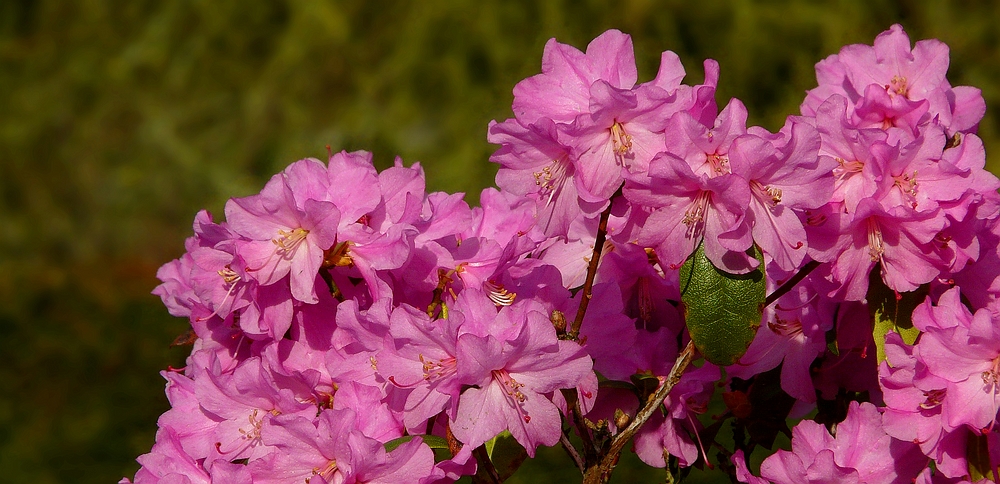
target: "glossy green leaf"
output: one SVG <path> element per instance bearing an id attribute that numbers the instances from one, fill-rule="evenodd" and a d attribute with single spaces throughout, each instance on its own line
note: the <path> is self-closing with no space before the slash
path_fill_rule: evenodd
<path id="1" fill-rule="evenodd" d="M 873 323 L 873 336 L 876 346 L 878 362 L 885 361 L 885 337 L 891 331 L 898 333 L 902 336 L 904 342 L 911 345 L 915 343 L 919 330 L 912 325 L 912 313 L 916 306 L 924 301 L 929 292 L 929 286 L 925 285 L 912 292 L 898 293 L 885 285 L 881 277 L 881 272 L 877 266 L 871 273 L 869 279 L 869 289 L 866 296 Z"/>
<path id="2" fill-rule="evenodd" d="M 966 455 L 968 466 L 969 476 L 973 482 L 994 477 L 991 468 L 988 444 L 988 435 L 977 435 L 970 431 L 967 438 Z"/>
<path id="3" fill-rule="evenodd" d="M 448 449 L 447 441 L 443 438 L 431 435 L 421 435 L 420 438 L 432 449 Z M 385 443 L 384 446 L 387 452 L 391 452 L 392 451 L 404 443 L 408 442 L 416 436 L 404 436 Z"/>
<path id="4" fill-rule="evenodd" d="M 709 362 L 722 366 L 733 364 L 744 354 L 752 341 L 760 324 L 766 293 L 766 280 L 764 275 L 762 254 L 757 247 L 753 247 L 753 255 L 760 263 L 758 269 L 745 274 L 730 274 L 715 267 L 705 255 L 702 244 L 697 249 L 680 268 L 680 282 L 683 310 L 688 330 L 697 349 Z"/>
<path id="5" fill-rule="evenodd" d="M 509 431 L 505 430 L 484 444 L 488 455 L 501 481 L 504 481 L 512 475 L 517 470 L 527 457 L 526 451 L 514 438 Z"/>

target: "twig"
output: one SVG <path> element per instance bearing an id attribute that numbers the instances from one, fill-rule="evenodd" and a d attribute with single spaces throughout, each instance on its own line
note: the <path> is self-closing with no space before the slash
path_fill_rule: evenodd
<path id="1" fill-rule="evenodd" d="M 563 448 L 576 465 L 582 474 L 585 473 L 586 469 L 584 461 L 565 433 L 560 433 L 560 442 Z"/>
<path id="2" fill-rule="evenodd" d="M 599 465 L 593 465 L 588 468 L 584 478 L 584 484 L 602 484 L 607 482 L 618 460 L 620 454 L 624 447 L 638 431 L 641 427 L 657 410 L 671 390 L 679 381 L 683 373 L 694 357 L 695 352 L 694 341 L 690 341 L 678 357 L 673 367 L 665 380 L 648 400 L 645 406 L 637 412 L 632 422 L 622 431 L 613 437 L 609 450 L 602 460 Z"/>
<path id="3" fill-rule="evenodd" d="M 583 458 L 585 467 L 597 461 L 597 451 L 589 428 L 585 422 L 580 405 L 576 389 L 562 389 L 562 393 L 573 420 L 573 424 L 577 429 L 582 441 L 583 445 L 584 454 Z"/>
<path id="4" fill-rule="evenodd" d="M 473 452 L 478 463 L 477 473 L 472 477 L 474 483 L 500 484 L 502 482 L 496 469 L 490 459 L 484 444 L 476 448 Z"/>
<path id="5" fill-rule="evenodd" d="M 822 263 L 814 260 L 808 263 L 797 273 L 773 292 L 766 297 L 764 307 L 768 306 L 775 302 L 779 298 L 791 290 L 796 285 L 807 276 Z"/>
<path id="6" fill-rule="evenodd" d="M 606 240 L 608 222 L 612 208 L 613 197 L 607 208 L 601 213 L 592 256 L 589 262 L 587 274 L 578 311 L 568 334 L 568 339 L 576 341 L 578 337 L 580 329 L 591 298 L 594 281 L 596 273 Z"/>

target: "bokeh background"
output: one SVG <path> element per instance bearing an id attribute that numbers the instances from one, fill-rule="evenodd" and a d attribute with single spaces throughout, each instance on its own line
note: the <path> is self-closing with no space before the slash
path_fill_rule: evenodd
<path id="1" fill-rule="evenodd" d="M 369 2 L 190 0 L 71 1 L 0 0 L 0 482 L 50 483 L 114 482 L 137 471 L 136 456 L 150 450 L 159 414 L 167 409 L 160 369 L 182 366 L 189 347 L 168 347 L 187 322 L 171 318 L 153 295 L 156 267 L 180 255 L 195 212 L 203 207 L 221 215 L 226 198 L 256 193 L 271 175 L 298 158 L 325 155 L 326 148 L 373 151 L 380 167 L 388 166 L 396 155 L 426 167 L 429 189 L 468 192 L 473 203 L 495 174 L 485 136 L 488 121 L 509 117 L 514 83 L 539 71 L 543 45 L 551 36 L 581 48 L 604 30 L 615 27 L 633 35 L 641 82 L 654 76 L 661 50 L 678 51 L 693 84 L 702 81 L 702 59 L 717 58 L 722 70 L 718 102 L 737 96 L 748 105 L 751 123 L 777 129 L 815 83 L 813 65 L 848 43 L 871 43 L 876 35 L 898 21 L 914 39 L 936 37 L 951 45 L 950 82 L 980 87 L 990 109 L 979 130 L 990 153 L 1000 150 L 1000 1 L 731 1 L 470 1 Z M 535 464 L 513 477 L 520 482 L 546 482 L 565 475 L 553 469 L 570 466 L 557 449 L 552 463 Z M 618 482 L 663 478 L 663 474 L 629 468 L 616 475 Z"/>

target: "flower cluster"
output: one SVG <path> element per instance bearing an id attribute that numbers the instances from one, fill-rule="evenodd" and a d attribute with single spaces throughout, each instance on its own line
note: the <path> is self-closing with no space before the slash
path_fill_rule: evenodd
<path id="1" fill-rule="evenodd" d="M 480 207 L 470 207 L 460 194 L 426 193 L 423 169 L 397 162 L 380 173 L 367 152 L 332 153 L 327 161 L 301 159 L 274 176 L 257 195 L 229 200 L 223 222 L 201 211 L 182 257 L 161 267 L 156 291 L 172 315 L 190 319 L 194 347 L 184 369 L 163 371 L 171 409 L 161 416 L 153 450 L 142 457 L 134 482 L 332 483 L 338 482 L 451 482 L 469 473 L 495 474 L 484 446 L 507 434 L 532 458 L 538 446 L 562 443 L 587 473 L 608 450 L 594 441 L 635 434 L 634 450 L 645 463 L 658 467 L 704 464 L 714 433 L 705 428 L 709 403 L 720 387 L 729 418 L 750 438 L 731 450 L 733 475 L 741 480 L 891 482 L 918 478 L 931 482 L 973 477 L 973 469 L 996 469 L 1000 454 L 995 432 L 1000 384 L 999 271 L 1000 180 L 986 171 L 984 146 L 974 133 L 986 107 L 977 89 L 947 83 L 948 47 L 937 41 L 911 42 L 897 24 L 868 46 L 853 45 L 817 64 L 818 85 L 777 133 L 748 124 L 747 108 L 738 100 L 716 105 L 719 65 L 708 59 L 702 84 L 688 85 L 678 55 L 664 51 L 655 79 L 639 84 L 630 37 L 613 29 L 593 40 L 584 52 L 551 39 L 544 49 L 541 72 L 514 86 L 513 118 L 489 124 L 498 188 L 482 191 Z M 728 275 L 764 271 L 769 289 L 783 294 L 765 310 L 758 335 L 737 363 L 723 368 L 704 361 L 671 380 L 672 364 L 688 341 L 679 270 L 700 245 L 711 264 Z M 846 411 L 832 435 L 819 423 L 804 420 L 792 432 L 792 451 L 778 451 L 753 476 L 744 458 L 756 446 L 771 446 L 759 429 L 838 401 Z M 906 344 L 896 332 L 873 335 L 874 292 L 901 293 L 921 289 L 932 296 L 912 314 L 920 340 Z M 985 462 L 967 457 L 969 443 L 979 438 L 989 450 Z M 651 401 L 651 386 L 674 388 L 664 401 Z M 568 437 L 575 431 L 586 450 L 578 455 Z M 964 307 L 957 284 L 977 311 Z M 888 356 L 879 363 L 876 346 Z"/>

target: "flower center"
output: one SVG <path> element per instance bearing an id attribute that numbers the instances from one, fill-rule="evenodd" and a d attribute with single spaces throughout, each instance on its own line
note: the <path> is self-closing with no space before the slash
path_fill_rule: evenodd
<path id="1" fill-rule="evenodd" d="M 525 424 L 530 423 L 531 417 L 525 414 L 522 406 L 526 399 L 525 394 L 520 389 L 525 385 L 518 382 L 504 369 L 500 369 L 491 371 L 494 380 L 500 384 L 509 401 L 522 417 Z"/>
<path id="2" fill-rule="evenodd" d="M 349 253 L 350 241 L 345 241 L 335 244 L 332 248 L 325 251 L 323 260 L 322 267 L 326 268 L 335 267 L 348 267 L 353 265 L 353 259 Z"/>
<path id="3" fill-rule="evenodd" d="M 702 190 L 685 213 L 682 222 L 687 226 L 686 235 L 689 239 L 700 235 L 704 224 L 707 213 L 710 196 L 710 193 Z"/>
<path id="4" fill-rule="evenodd" d="M 487 281 L 483 282 L 483 287 L 486 291 L 489 298 L 496 306 L 510 306 L 514 301 L 517 294 L 506 290 L 502 284 L 492 282 L 494 281 Z"/>
<path id="5" fill-rule="evenodd" d="M 564 157 L 559 159 L 554 160 L 539 171 L 533 174 L 537 186 L 539 186 L 539 195 L 547 199 L 546 205 L 550 204 L 555 197 L 561 192 L 563 185 L 568 177 L 567 175 L 570 166 L 568 161 Z"/>
<path id="6" fill-rule="evenodd" d="M 981 376 L 985 385 L 985 390 L 989 393 L 997 393 L 1000 389 L 1000 355 L 992 360 L 990 369 L 983 372 Z"/>
<path id="7" fill-rule="evenodd" d="M 225 267 L 217 272 L 222 278 L 226 285 L 232 285 L 241 280 L 241 277 L 233 270 L 228 263 Z"/>
<path id="8" fill-rule="evenodd" d="M 918 184 L 917 179 L 917 171 L 915 170 L 912 175 L 904 173 L 894 177 L 894 186 L 900 190 L 905 198 L 909 198 L 912 208 L 916 209 L 917 205 L 915 198 L 917 194 Z"/>
<path id="9" fill-rule="evenodd" d="M 711 172 L 712 176 L 717 176 L 731 173 L 728 156 L 713 153 L 711 154 L 706 154 L 706 162 L 711 168 Z"/>
<path id="10" fill-rule="evenodd" d="M 253 409 L 251 413 L 248 415 L 249 429 L 239 428 L 238 431 L 241 435 L 243 439 L 250 441 L 254 441 L 260 438 L 261 427 L 263 423 L 263 416 L 257 417 L 260 413 L 260 409 Z M 280 415 L 281 411 L 274 409 L 269 412 L 274 416 Z"/>
<path id="11" fill-rule="evenodd" d="M 872 262 L 876 262 L 880 260 L 882 255 L 884 252 L 884 242 L 881 230 L 874 218 L 868 218 L 868 238 L 869 252 Z"/>
<path id="12" fill-rule="evenodd" d="M 856 160 L 852 161 L 848 161 L 842 158 L 836 158 L 838 166 L 833 169 L 833 174 L 838 180 L 842 180 L 851 176 L 854 174 L 862 172 L 864 166 L 863 162 Z"/>
<path id="13" fill-rule="evenodd" d="M 781 202 L 782 196 L 782 192 L 780 189 L 760 184 L 757 180 L 753 180 L 749 183 L 753 192 L 762 203 L 769 208 L 774 208 L 777 204 Z"/>
<path id="14" fill-rule="evenodd" d="M 312 475 L 317 476 L 318 475 L 322 477 L 324 481 L 331 482 L 331 478 L 338 469 L 337 463 L 335 459 L 329 462 L 325 467 L 321 468 L 317 467 L 312 469 Z M 312 478 L 311 476 L 305 479 L 305 483 L 308 484 Z"/>
<path id="15" fill-rule="evenodd" d="M 436 361 L 426 358 L 421 354 L 419 358 L 423 366 L 423 379 L 429 381 L 437 379 L 446 378 L 457 373 L 457 363 L 456 358 L 450 356 Z"/>
<path id="16" fill-rule="evenodd" d="M 289 231 L 281 230 L 278 231 L 278 237 L 271 241 L 276 247 L 275 253 L 284 258 L 289 259 L 293 257 L 296 250 L 306 238 L 309 231 L 302 228 L 297 228 Z"/>
<path id="17" fill-rule="evenodd" d="M 774 321 L 768 321 L 768 328 L 778 335 L 791 338 L 803 333 L 801 322 L 797 319 L 786 320 L 776 315 Z"/>
<path id="18" fill-rule="evenodd" d="M 813 212 L 808 210 L 805 212 L 806 218 L 806 224 L 814 227 L 823 225 L 827 221 L 827 216 L 821 212 Z"/>
<path id="19" fill-rule="evenodd" d="M 924 392 L 923 393 L 925 397 L 925 401 L 919 404 L 919 408 L 927 410 L 935 408 L 941 405 L 946 395 L 946 389 L 937 389 Z"/>
<path id="20" fill-rule="evenodd" d="M 632 147 L 632 136 L 626 133 L 623 125 L 616 120 L 610 128 L 613 149 L 618 158 L 623 157 L 631 153 Z"/>
<path id="21" fill-rule="evenodd" d="M 891 94 L 895 93 L 893 94 L 904 96 L 904 97 L 908 95 L 908 87 L 907 78 L 896 75 L 890 80 L 890 84 L 885 86 L 886 90 Z"/>

